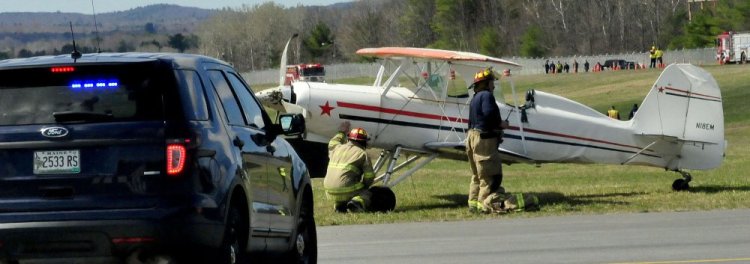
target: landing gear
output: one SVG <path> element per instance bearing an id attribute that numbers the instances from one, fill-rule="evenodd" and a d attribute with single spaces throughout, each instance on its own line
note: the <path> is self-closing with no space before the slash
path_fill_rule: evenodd
<path id="1" fill-rule="evenodd" d="M 692 179 L 691 175 L 687 172 L 683 171 L 676 171 L 678 172 L 684 177 L 681 179 L 676 179 L 673 183 L 671 188 L 675 191 L 684 191 L 689 189 L 689 183 Z"/>

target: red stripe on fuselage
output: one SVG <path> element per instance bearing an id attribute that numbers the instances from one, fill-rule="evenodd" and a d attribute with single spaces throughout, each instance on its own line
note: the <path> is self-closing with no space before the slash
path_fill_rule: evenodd
<path id="1" fill-rule="evenodd" d="M 640 147 L 622 144 L 608 141 L 596 139 L 586 138 L 575 136 L 558 133 L 552 132 L 543 131 L 534 129 L 524 128 L 524 132 L 534 133 L 539 134 L 554 136 L 560 137 L 580 140 L 592 142 L 608 144 L 623 147 L 631 148 L 640 150 Z M 507 129 L 513 130 L 520 131 L 519 127 L 512 126 Z M 647 151 L 652 151 L 651 149 Z"/>
<path id="2" fill-rule="evenodd" d="M 449 117 L 438 115 L 407 111 L 395 109 L 372 106 L 345 102 L 337 101 L 337 106 L 347 108 L 362 110 L 372 111 L 391 114 L 409 116 L 429 119 L 440 120 L 446 120 L 454 122 L 468 123 L 468 120 L 461 118 Z"/>
<path id="3" fill-rule="evenodd" d="M 423 118 L 439 120 L 445 120 L 447 119 L 453 122 L 457 122 L 468 123 L 468 120 L 461 118 L 451 118 L 438 115 L 415 112 L 372 106 L 338 101 L 336 101 L 338 107 L 362 110 L 409 116 Z M 600 143 L 636 149 L 640 150 L 640 147 L 627 145 L 618 143 L 601 140 L 575 136 L 552 132 L 543 131 L 534 129 L 524 128 L 524 132 L 540 134 L 580 140 Z M 512 126 L 507 129 L 518 131 L 520 129 L 516 126 Z"/>

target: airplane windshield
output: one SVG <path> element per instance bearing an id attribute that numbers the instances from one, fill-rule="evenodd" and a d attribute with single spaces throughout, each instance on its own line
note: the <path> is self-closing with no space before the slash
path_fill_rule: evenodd
<path id="1" fill-rule="evenodd" d="M 498 79 L 498 81 L 495 81 L 495 89 L 493 92 L 493 94 L 496 99 L 496 101 L 503 103 L 505 103 L 505 98 L 503 92 L 503 88 L 501 83 Z"/>

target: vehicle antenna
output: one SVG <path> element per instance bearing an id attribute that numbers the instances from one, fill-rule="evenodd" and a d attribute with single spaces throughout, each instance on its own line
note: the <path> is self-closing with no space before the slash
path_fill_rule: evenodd
<path id="1" fill-rule="evenodd" d="M 70 23 L 71 34 L 73 46 L 73 50 L 71 53 L 71 57 L 75 63 L 77 59 L 81 58 L 82 55 L 81 54 L 77 49 L 75 41 L 73 29 L 72 25 L 72 21 L 68 22 Z"/>
<path id="2" fill-rule="evenodd" d="M 94 5 L 94 0 L 91 0 L 92 10 L 95 28 L 95 33 L 97 45 L 97 53 L 101 53 L 100 44 L 100 39 L 98 33 L 98 27 L 96 19 L 96 15 Z"/>

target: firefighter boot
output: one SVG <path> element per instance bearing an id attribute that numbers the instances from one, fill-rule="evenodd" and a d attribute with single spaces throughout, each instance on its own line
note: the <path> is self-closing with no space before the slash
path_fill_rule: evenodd
<path id="1" fill-rule="evenodd" d="M 340 213 L 346 213 L 347 211 L 347 203 L 345 202 L 337 202 L 334 204 L 334 208 L 335 212 Z"/>
<path id="2" fill-rule="evenodd" d="M 365 211 L 364 202 L 359 196 L 356 196 L 353 198 L 348 202 L 347 201 L 346 207 L 347 211 L 353 213 L 363 212 Z"/>

